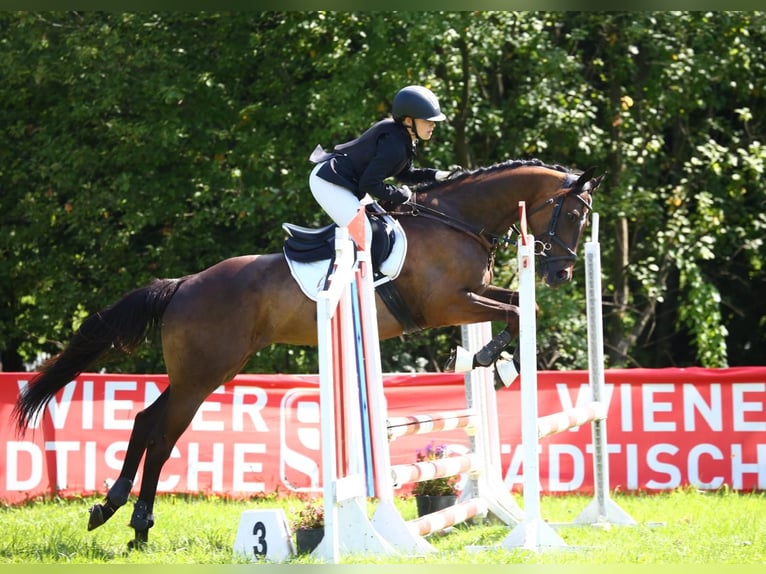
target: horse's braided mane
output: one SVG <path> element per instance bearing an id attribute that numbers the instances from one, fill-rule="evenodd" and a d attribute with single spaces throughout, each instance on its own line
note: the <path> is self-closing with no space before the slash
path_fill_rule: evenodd
<path id="1" fill-rule="evenodd" d="M 573 170 L 559 164 L 548 164 L 538 159 L 534 158 L 525 160 L 517 159 L 511 159 L 489 166 L 481 167 L 471 170 L 463 170 L 454 174 L 448 181 L 453 182 L 474 176 L 492 173 L 503 170 L 511 170 L 522 167 L 542 167 L 566 173 L 573 173 Z M 417 192 L 426 191 L 434 187 L 442 185 L 447 182 L 430 182 L 417 186 Z"/>

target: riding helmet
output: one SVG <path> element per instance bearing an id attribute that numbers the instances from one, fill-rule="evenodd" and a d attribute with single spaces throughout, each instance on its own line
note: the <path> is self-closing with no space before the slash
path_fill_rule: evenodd
<path id="1" fill-rule="evenodd" d="M 395 95 L 392 107 L 392 114 L 395 120 L 399 120 L 407 116 L 418 119 L 423 119 L 433 121 L 443 121 L 447 117 L 441 112 L 438 100 L 431 90 L 419 85 L 412 85 L 403 88 Z"/>

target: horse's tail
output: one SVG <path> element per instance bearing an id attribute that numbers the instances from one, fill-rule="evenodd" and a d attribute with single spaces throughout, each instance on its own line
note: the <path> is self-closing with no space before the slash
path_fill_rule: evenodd
<path id="1" fill-rule="evenodd" d="M 184 279 L 156 279 L 151 284 L 128 293 L 113 305 L 87 317 L 62 351 L 44 363 L 40 371 L 21 392 L 12 414 L 22 434 L 34 418 L 59 391 L 109 350 L 114 349 L 127 353 L 132 352 L 144 339 L 149 331 L 159 326 L 162 314 Z"/>

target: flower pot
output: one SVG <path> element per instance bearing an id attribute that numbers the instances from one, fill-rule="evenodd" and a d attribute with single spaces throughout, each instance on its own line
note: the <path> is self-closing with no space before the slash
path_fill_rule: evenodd
<path id="1" fill-rule="evenodd" d="M 416 501 L 418 517 L 421 517 L 430 513 L 447 508 L 454 505 L 457 499 L 457 495 L 415 495 Z"/>
<path id="2" fill-rule="evenodd" d="M 296 550 L 298 554 L 303 554 L 312 552 L 320 543 L 324 536 L 324 530 L 323 526 L 318 528 L 300 528 L 295 531 L 296 539 Z"/>

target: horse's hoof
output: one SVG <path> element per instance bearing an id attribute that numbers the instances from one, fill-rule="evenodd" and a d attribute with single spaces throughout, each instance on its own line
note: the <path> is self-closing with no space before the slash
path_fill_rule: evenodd
<path id="1" fill-rule="evenodd" d="M 103 510 L 103 506 L 99 504 L 92 506 L 89 510 L 90 513 L 87 530 L 90 531 L 104 524 L 106 521 Z"/>
<path id="2" fill-rule="evenodd" d="M 148 531 L 136 531 L 134 539 L 128 542 L 128 549 L 142 551 L 146 550 L 148 543 Z"/>
<path id="3" fill-rule="evenodd" d="M 148 543 L 133 539 L 129 541 L 127 545 L 129 552 L 134 550 L 139 551 L 144 551 Z"/>

